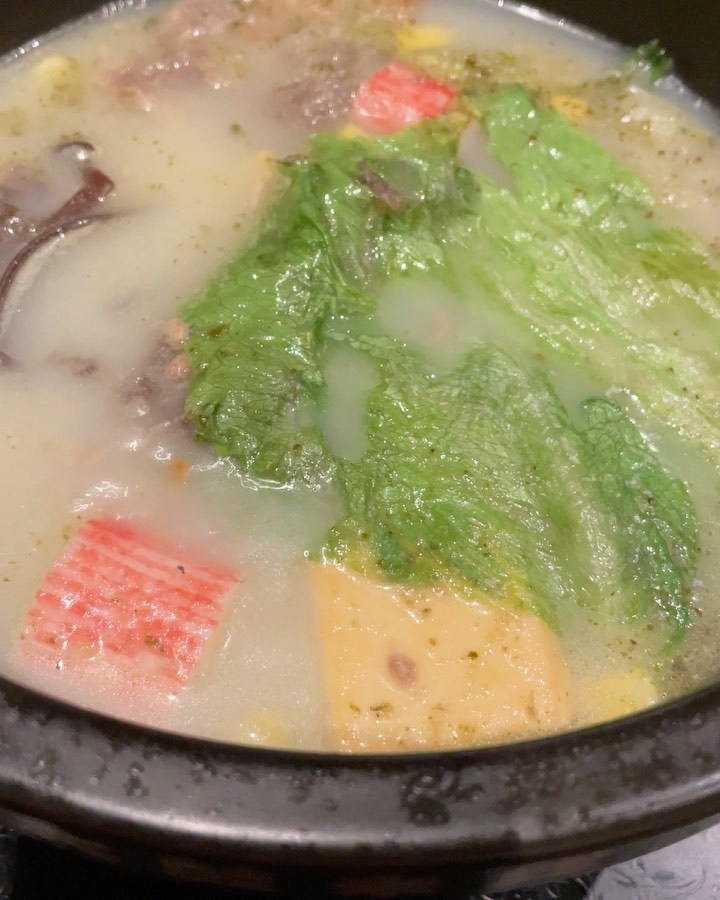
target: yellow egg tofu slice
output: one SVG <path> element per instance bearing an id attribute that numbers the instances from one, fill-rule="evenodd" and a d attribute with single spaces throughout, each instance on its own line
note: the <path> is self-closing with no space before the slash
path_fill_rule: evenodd
<path id="1" fill-rule="evenodd" d="M 466 747 L 521 738 L 571 727 L 574 716 L 571 687 L 564 657 L 556 637 L 542 620 L 530 614 L 512 612 L 487 603 L 471 601 L 444 589 L 409 590 L 376 583 L 331 565 L 311 564 L 311 577 L 317 606 L 325 684 L 328 697 L 331 747 L 345 752 L 384 752 Z"/>

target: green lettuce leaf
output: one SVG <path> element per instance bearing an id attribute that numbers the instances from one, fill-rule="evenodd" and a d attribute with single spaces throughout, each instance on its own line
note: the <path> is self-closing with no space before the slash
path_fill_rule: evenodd
<path id="1" fill-rule="evenodd" d="M 716 341 L 709 341 L 705 347 L 687 345 L 679 329 L 671 336 L 667 327 L 668 310 L 682 310 L 684 331 L 713 335 L 720 331 L 720 268 L 717 258 L 692 235 L 664 224 L 648 190 L 640 180 L 623 170 L 607 153 L 563 117 L 534 103 L 524 90 L 514 87 L 494 95 L 484 116 L 492 151 L 512 172 L 516 181 L 516 196 L 486 183 L 479 199 L 474 271 L 486 301 L 504 308 L 521 328 L 529 328 L 545 347 L 610 388 L 626 391 L 659 422 L 667 423 L 681 437 L 696 442 L 710 462 L 720 471 L 720 384 L 716 376 Z"/>
<path id="2" fill-rule="evenodd" d="M 585 607 L 614 622 L 654 617 L 676 641 L 686 629 L 697 543 L 695 509 L 681 480 L 671 476 L 622 406 L 595 398 L 579 408 L 564 405 L 541 365 L 592 376 L 599 389 L 634 398 L 644 424 L 665 423 L 683 439 L 694 441 L 720 470 L 720 392 L 712 375 L 713 354 L 661 339 L 661 319 L 670 304 L 680 302 L 694 326 L 717 330 L 720 271 L 696 239 L 661 223 L 647 187 L 562 117 L 538 106 L 524 90 L 510 87 L 481 104 L 491 149 L 516 178 L 513 192 L 458 164 L 455 157 L 462 116 L 431 122 L 387 138 L 347 141 L 327 134 L 312 137 L 307 154 L 282 164 L 285 186 L 248 247 L 184 311 L 192 330 L 188 347 L 193 373 L 187 407 L 199 437 L 257 479 L 284 485 L 336 485 L 346 505 L 322 552 L 405 584 L 445 580 L 532 608 L 558 628 L 571 607 Z M 467 305 L 495 313 L 503 327 L 470 349 L 450 371 L 438 372 L 427 358 L 383 334 L 375 313 L 383 283 L 410 275 L 438 279 Z M 327 393 L 325 369 L 328 345 L 343 340 L 376 361 L 379 380 L 367 399 L 367 450 L 359 460 L 338 459 L 329 449 L 317 415 Z"/>
<path id="3" fill-rule="evenodd" d="M 694 505 L 684 484 L 664 471 L 637 428 L 616 406 L 604 400 L 594 399 L 583 404 L 581 410 L 581 427 L 586 462 L 598 485 L 603 501 L 613 510 L 614 518 L 612 533 L 622 564 L 619 573 L 622 586 L 620 591 L 626 614 L 643 615 L 655 608 L 673 627 L 672 636 L 675 641 L 691 624 L 686 591 L 696 563 L 698 536 Z"/>
<path id="4" fill-rule="evenodd" d="M 371 573 L 376 566 L 384 577 L 406 583 L 425 583 L 462 578 L 465 585 L 510 603 L 523 603 L 557 628 L 573 604 L 599 612 L 606 621 L 629 621 L 648 616 L 667 626 L 669 638 L 678 639 L 688 627 L 688 587 L 694 565 L 697 536 L 693 505 L 682 482 L 668 475 L 636 427 L 617 406 L 601 398 L 583 403 L 575 425 L 544 375 L 516 364 L 498 349 L 482 345 L 469 352 L 459 367 L 440 377 L 429 374 L 418 357 L 396 345 L 378 340 L 368 343 L 368 351 L 380 359 L 380 380 L 368 399 L 368 450 L 360 462 L 340 462 L 338 475 L 349 514 L 333 531 L 327 549 L 335 558 Z"/>
<path id="5" fill-rule="evenodd" d="M 321 359 L 329 321 L 368 314 L 373 310 L 372 285 L 381 275 L 397 271 L 427 271 L 445 264 L 444 245 L 437 237 L 459 227 L 465 194 L 474 191 L 473 177 L 454 162 L 455 134 L 441 126 L 432 124 L 391 139 L 362 143 L 320 134 L 311 139 L 309 155 L 285 162 L 281 168 L 289 183 L 276 204 L 271 208 L 254 242 L 187 307 L 185 316 L 192 329 L 188 349 L 194 371 L 187 406 L 199 439 L 211 443 L 217 454 L 234 457 L 241 469 L 257 478 L 285 484 L 322 484 L 332 477 L 334 466 L 311 414 L 325 388 Z M 382 199 L 385 193 L 395 209 Z"/>
<path id="6" fill-rule="evenodd" d="M 656 38 L 641 45 L 630 55 L 623 69 L 631 75 L 638 71 L 652 84 L 670 73 L 673 67 L 673 61 L 667 51 Z"/>

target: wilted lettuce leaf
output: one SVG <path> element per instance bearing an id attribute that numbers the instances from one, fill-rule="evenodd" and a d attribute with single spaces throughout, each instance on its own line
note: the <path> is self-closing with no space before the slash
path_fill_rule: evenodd
<path id="1" fill-rule="evenodd" d="M 638 430 L 615 404 L 598 398 L 583 405 L 575 425 L 544 376 L 514 362 L 495 348 L 482 345 L 469 352 L 459 367 L 439 377 L 429 374 L 417 355 L 382 341 L 371 341 L 367 349 L 381 360 L 379 382 L 369 398 L 369 448 L 360 462 L 340 461 L 338 474 L 349 516 L 333 530 L 328 548 L 335 557 L 362 569 L 377 566 L 385 577 L 407 583 L 425 583 L 461 576 L 466 584 L 511 603 L 522 602 L 557 627 L 573 603 L 596 610 L 609 622 L 659 614 L 677 637 L 688 625 L 687 588 L 694 564 L 696 533 L 694 507 L 682 482 L 667 475 Z"/>
<path id="2" fill-rule="evenodd" d="M 488 105 L 485 120 L 493 153 L 510 169 L 516 180 L 517 197 L 486 183 L 479 199 L 475 254 L 477 279 L 492 302 L 506 309 L 552 351 L 597 377 L 603 384 L 632 393 L 657 421 L 667 423 L 682 437 L 695 441 L 708 459 L 720 472 L 720 383 L 717 378 L 716 344 L 710 341 L 707 352 L 684 345 L 682 331 L 712 334 L 720 333 L 720 268 L 718 259 L 691 234 L 664 224 L 648 190 L 639 179 L 623 170 L 606 152 L 560 115 L 536 105 L 522 89 L 512 88 L 497 94 Z M 668 336 L 667 310 L 682 310 L 682 328 Z"/>
<path id="3" fill-rule="evenodd" d="M 614 512 L 612 536 L 619 550 L 621 591 L 617 594 L 625 607 L 625 614 L 645 614 L 653 608 L 658 609 L 666 620 L 673 623 L 675 638 L 683 633 L 690 621 L 687 599 L 687 584 L 695 566 L 697 551 L 697 529 L 694 506 L 683 483 L 671 477 L 661 467 L 638 430 L 616 406 L 604 400 L 594 399 L 582 404 L 580 429 L 583 439 L 583 453 L 589 469 L 593 474 L 603 500 Z"/>
<path id="4" fill-rule="evenodd" d="M 433 124 L 390 139 L 361 143 L 319 134 L 311 139 L 309 155 L 285 162 L 281 169 L 290 182 L 276 204 L 271 208 L 254 242 L 191 303 L 185 315 L 193 330 L 188 347 L 194 371 L 187 407 L 199 439 L 210 442 L 219 454 L 232 456 L 244 470 L 261 479 L 285 483 L 319 484 L 331 477 L 335 466 L 308 411 L 324 392 L 324 377 L 320 360 L 330 319 L 367 314 L 373 310 L 372 285 L 382 275 L 397 271 L 427 270 L 444 264 L 443 237 L 461 224 L 465 193 L 474 191 L 473 179 L 454 161 L 454 134 Z M 378 195 L 384 188 L 399 200 L 394 210 Z"/>
<path id="5" fill-rule="evenodd" d="M 427 359 L 378 332 L 375 298 L 384 280 L 411 273 L 439 278 L 465 302 L 500 311 L 520 347 L 532 343 L 570 370 L 591 374 L 599 385 L 634 394 L 648 415 L 696 443 L 720 469 L 720 397 L 709 356 L 661 341 L 652 312 L 681 301 L 691 322 L 717 329 L 720 272 L 704 248 L 687 233 L 661 225 L 647 187 L 562 117 L 537 106 L 525 91 L 511 87 L 482 103 L 491 148 L 517 180 L 514 193 L 459 165 L 454 156 L 461 119 L 430 123 L 387 138 L 347 141 L 327 134 L 311 138 L 308 154 L 282 164 L 287 186 L 262 223 L 253 242 L 187 309 L 193 377 L 187 406 L 199 437 L 235 460 L 243 472 L 281 484 L 336 484 L 345 500 L 346 514 L 333 530 L 324 551 L 360 568 L 378 568 L 389 578 L 414 584 L 449 579 L 531 607 L 557 626 L 570 605 L 583 605 L 615 622 L 653 614 L 678 638 L 686 628 L 697 537 L 694 508 L 681 481 L 670 476 L 622 408 L 597 398 L 579 409 L 566 409 L 536 363 L 481 341 L 448 372 L 436 373 Z M 326 444 L 316 415 L 325 393 L 324 359 L 330 341 L 347 340 L 378 363 L 378 384 L 367 401 L 368 448 L 358 462 L 335 458 Z"/>
<path id="6" fill-rule="evenodd" d="M 656 39 L 642 44 L 631 54 L 623 69 L 631 74 L 639 71 L 652 84 L 671 72 L 673 65 L 673 61 L 665 47 Z"/>

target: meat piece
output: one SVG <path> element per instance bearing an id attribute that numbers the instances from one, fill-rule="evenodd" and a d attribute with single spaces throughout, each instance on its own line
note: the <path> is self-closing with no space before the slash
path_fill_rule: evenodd
<path id="1" fill-rule="evenodd" d="M 192 370 L 187 355 L 182 349 L 189 335 L 189 327 L 181 319 L 170 319 L 160 327 L 158 337 L 140 373 L 131 375 L 120 389 L 120 395 L 125 405 L 127 414 L 132 418 L 142 418 L 148 431 L 161 427 L 165 428 L 185 422 L 185 402 L 187 394 L 186 380 Z"/>
<path id="2" fill-rule="evenodd" d="M 371 132 L 379 134 L 388 134 L 418 123 L 423 119 L 436 117 L 453 105 L 457 93 L 453 87 L 430 76 L 414 67 L 401 63 L 394 63 L 378 71 L 362 84 L 357 93 L 353 109 L 353 117 L 357 123 Z"/>
<path id="3" fill-rule="evenodd" d="M 147 109 L 151 108 L 164 88 L 178 81 L 201 81 L 218 88 L 228 84 L 234 76 L 232 59 L 248 44 L 273 45 L 283 41 L 288 52 L 301 61 L 297 76 L 281 92 L 281 107 L 296 119 L 306 119 L 314 124 L 341 116 L 349 107 L 352 97 L 348 92 L 349 79 L 343 63 L 338 60 L 322 79 L 318 71 L 310 71 L 304 61 L 318 54 L 312 50 L 332 28 L 338 32 L 355 27 L 364 28 L 368 23 L 383 24 L 392 29 L 400 26 L 410 4 L 407 0 L 379 0 L 371 4 L 356 0 L 285 0 L 281 6 L 268 0 L 182 0 L 171 7 L 144 48 L 121 66 L 107 73 L 106 79 L 113 88 L 136 99 Z"/>
<path id="4" fill-rule="evenodd" d="M 150 409 L 150 404 L 154 391 L 154 387 L 149 378 L 145 374 L 131 377 L 122 392 L 122 398 L 125 404 L 126 413 L 132 418 L 136 418 L 144 416 L 148 414 Z"/>
<path id="5" fill-rule="evenodd" d="M 175 380 L 186 379 L 189 375 L 191 371 L 190 361 L 185 353 L 178 353 L 166 366 L 164 372 L 165 376 L 171 380 Z"/>
<path id="6" fill-rule="evenodd" d="M 189 336 L 189 325 L 176 317 L 165 322 L 161 329 L 161 335 L 166 344 L 173 350 L 179 350 L 183 348 Z"/>
<path id="7" fill-rule="evenodd" d="M 205 645 L 219 623 L 229 590 L 240 580 L 235 572 L 209 559 L 152 536 L 124 522 L 107 517 L 86 522 L 67 545 L 37 593 L 20 637 L 20 652 L 24 660 L 61 669 L 80 671 L 87 676 L 113 674 L 138 682 L 185 684 L 199 663 Z"/>
<path id="8" fill-rule="evenodd" d="M 159 33 L 162 38 L 176 42 L 196 39 L 206 35 L 215 36 L 222 34 L 227 28 L 237 22 L 241 15 L 239 5 L 231 0 L 182 0 L 174 4 L 162 20 L 159 27 Z"/>
<path id="9" fill-rule="evenodd" d="M 118 68 L 110 71 L 106 77 L 110 85 L 121 94 L 125 95 L 137 101 L 145 110 L 151 110 L 159 93 L 168 81 L 174 82 L 180 74 L 194 81 L 212 80 L 209 76 L 211 69 L 204 48 L 196 48 L 194 52 L 175 48 L 166 49 L 160 45 L 151 46 L 143 55 L 134 57 Z M 216 86 L 221 86 L 223 80 L 214 80 Z"/>
<path id="10" fill-rule="evenodd" d="M 179 424 L 185 421 L 184 408 L 187 391 L 186 378 L 190 370 L 186 355 L 181 354 L 179 359 L 171 360 L 158 370 L 157 366 L 158 360 L 151 360 L 148 374 L 132 375 L 120 390 L 120 395 L 125 407 L 126 414 L 131 418 L 144 420 L 144 430 L 148 431 L 160 425 L 167 426 L 173 423 Z"/>
<path id="11" fill-rule="evenodd" d="M 169 11 L 161 20 L 155 33 L 142 50 L 119 67 L 109 72 L 106 77 L 110 85 L 121 93 L 134 97 L 147 109 L 151 108 L 164 85 L 172 84 L 178 80 L 204 81 L 215 87 L 220 87 L 228 83 L 228 73 L 224 71 L 213 44 L 216 39 L 239 21 L 241 13 L 238 5 L 230 0 L 182 0 L 172 6 Z"/>
<path id="12" fill-rule="evenodd" d="M 574 714 L 568 672 L 559 643 L 546 624 L 534 615 L 510 612 L 488 603 L 481 595 L 474 602 L 441 588 L 407 590 L 375 583 L 330 565 L 311 565 L 311 576 L 316 602 L 331 723 L 331 737 L 336 748 L 345 751 L 399 751 L 456 748 L 533 736 L 570 727 Z"/>
<path id="13" fill-rule="evenodd" d="M 297 72 L 292 81 L 276 90 L 276 106 L 284 118 L 314 128 L 332 125 L 350 110 L 357 88 L 380 63 L 381 59 L 379 52 L 372 47 L 354 45 L 348 42 L 336 42 L 332 45 L 324 44 L 319 47 L 307 47 L 294 66 Z"/>

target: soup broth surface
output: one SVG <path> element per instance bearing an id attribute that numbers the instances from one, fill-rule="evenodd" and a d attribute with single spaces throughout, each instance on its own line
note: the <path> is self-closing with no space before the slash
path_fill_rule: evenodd
<path id="1" fill-rule="evenodd" d="M 632 360 L 599 334 L 589 338 L 588 353 L 605 352 L 612 382 L 547 349 L 537 330 L 518 328 L 507 308 L 480 296 L 471 272 L 452 283 L 424 272 L 399 272 L 379 286 L 373 314 L 336 319 L 346 335 L 322 352 L 327 387 L 317 407 L 295 413 L 314 424 L 340 466 L 361 462 L 369 452 L 368 402 L 380 376 L 377 362 L 352 337 L 391 338 L 421 361 L 438 384 L 481 342 L 534 366 L 568 411 L 590 397 L 611 398 L 634 421 L 670 476 L 685 484 L 698 518 L 697 560 L 688 593 L 690 624 L 679 646 L 667 647 L 667 636 L 642 614 L 611 621 L 590 606 L 576 605 L 549 626 L 537 611 L 454 579 L 408 584 L 330 559 L 325 536 L 344 516 L 345 495 L 332 478 L 311 486 L 264 479 L 195 437 L 185 412 L 189 366 L 184 349 L 183 310 L 254 239 L 263 216 L 283 192 L 277 161 L 305 155 L 311 133 L 356 135 L 359 85 L 398 59 L 439 78 L 453 59 L 471 60 L 494 91 L 520 83 L 543 105 L 558 111 L 649 186 L 659 221 L 692 232 L 704 246 L 720 248 L 720 158 L 714 117 L 671 76 L 653 87 L 647 78 L 622 75 L 628 51 L 525 11 L 483 2 L 382 3 L 322 4 L 298 0 L 279 16 L 269 0 L 247 4 L 180 1 L 139 7 L 70 27 L 4 64 L 0 81 L 0 197 L 37 222 L 47 220 L 79 187 L 90 163 L 112 180 L 113 189 L 98 207 L 102 216 L 43 243 L 20 264 L 0 310 L 0 399 L 4 413 L 0 457 L 6 514 L 0 522 L 0 670 L 9 677 L 83 706 L 170 730 L 228 741 L 325 750 L 384 751 L 471 746 L 572 728 L 628 713 L 693 689 L 717 676 L 719 469 L 701 448 L 641 403 L 632 380 Z M 122 521 L 235 576 L 189 676 L 157 682 L 145 662 L 108 663 L 114 626 L 108 619 L 79 656 L 66 631 L 46 657 L 33 651 L 32 611 L 59 556 L 90 521 Z M 628 324 L 719 371 L 716 335 L 685 310 L 659 303 Z M 502 190 L 514 192 L 512 172 L 492 155 L 478 121 L 461 130 L 458 160 Z M 0 260 L 7 266 L 21 245 L 21 228 L 8 222 L 0 240 Z M 168 652 L 160 640 L 148 632 L 137 658 Z"/>

